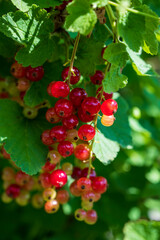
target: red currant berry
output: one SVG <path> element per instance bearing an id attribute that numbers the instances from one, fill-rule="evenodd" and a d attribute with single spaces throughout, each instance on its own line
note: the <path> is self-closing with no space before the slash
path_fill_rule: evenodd
<path id="1" fill-rule="evenodd" d="M 81 173 L 81 177 L 87 177 L 88 173 L 89 168 L 88 170 L 88 168 L 84 168 Z M 89 178 L 92 180 L 96 177 L 96 173 L 95 170 L 91 169 L 90 176 Z"/>
<path id="2" fill-rule="evenodd" d="M 70 93 L 69 97 L 71 101 L 75 107 L 80 107 L 83 101 L 87 96 L 87 95 L 86 91 L 82 88 L 74 88 Z"/>
<path id="3" fill-rule="evenodd" d="M 117 102 L 116 101 L 112 99 L 107 99 L 109 100 L 104 101 L 101 106 L 101 110 L 103 114 L 108 116 L 112 115 L 117 112 L 118 106 Z"/>
<path id="4" fill-rule="evenodd" d="M 73 165 L 71 164 L 72 163 L 67 162 L 63 163 L 62 167 L 61 167 L 63 171 L 65 171 L 67 175 L 71 175 L 73 171 Z"/>
<path id="5" fill-rule="evenodd" d="M 58 188 L 64 186 L 67 182 L 67 174 L 62 170 L 58 169 L 54 171 L 53 171 L 50 176 L 50 181 L 52 185 Z"/>
<path id="6" fill-rule="evenodd" d="M 88 145 L 86 144 L 80 144 L 78 145 L 77 145 L 74 151 L 74 153 L 75 157 L 82 161 L 89 159 L 90 155 L 90 149 Z"/>
<path id="7" fill-rule="evenodd" d="M 32 203 L 33 207 L 38 209 L 43 207 L 44 201 L 42 195 L 43 194 L 36 193 L 38 194 L 34 194 L 32 198 Z"/>
<path id="8" fill-rule="evenodd" d="M 70 89 L 67 83 L 61 81 L 57 81 L 53 83 L 51 87 L 51 92 L 52 96 L 56 98 L 61 98 L 59 97 L 63 98 L 67 97 L 70 91 Z"/>
<path id="9" fill-rule="evenodd" d="M 95 193 L 92 191 L 88 191 L 83 193 L 81 199 L 82 197 L 82 201 L 87 202 L 94 202 L 95 197 Z"/>
<path id="10" fill-rule="evenodd" d="M 9 197 L 13 198 L 17 198 L 19 196 L 20 192 L 20 186 L 16 184 L 11 184 L 11 186 L 10 184 L 6 190 L 6 193 Z"/>
<path id="11" fill-rule="evenodd" d="M 83 101 L 81 106 L 83 111 L 84 112 L 88 115 L 90 116 L 90 115 L 92 116 L 96 114 L 100 111 L 101 107 L 101 105 L 98 99 L 94 97 L 86 97 L 88 98 L 84 99 L 84 101 Z"/>
<path id="12" fill-rule="evenodd" d="M 56 115 L 55 108 L 53 107 L 51 108 L 49 108 L 46 113 L 46 117 L 47 121 L 54 124 L 59 122 L 61 119 L 57 114 Z"/>
<path id="13" fill-rule="evenodd" d="M 76 181 L 72 182 L 72 184 L 70 186 L 70 191 L 72 195 L 77 197 L 81 196 L 81 192 L 78 188 L 77 185 L 77 181 Z"/>
<path id="14" fill-rule="evenodd" d="M 56 81 L 52 81 L 51 84 L 50 82 L 47 88 L 47 91 L 48 95 L 52 97 L 52 93 L 51 90 L 52 86 L 55 82 Z"/>
<path id="15" fill-rule="evenodd" d="M 89 141 L 93 139 L 95 135 L 95 130 L 93 126 L 86 124 L 85 124 L 81 126 L 78 131 L 78 135 L 81 140 L 85 141 Z"/>
<path id="16" fill-rule="evenodd" d="M 68 129 L 72 129 L 77 127 L 79 123 L 78 118 L 76 115 L 72 115 L 66 118 L 63 118 L 62 122 L 64 126 Z"/>
<path id="17" fill-rule="evenodd" d="M 42 143 L 45 145 L 52 145 L 54 142 L 52 138 L 50 136 L 50 130 L 46 130 L 42 133 L 41 137 Z"/>
<path id="18" fill-rule="evenodd" d="M 49 152 L 47 156 L 47 161 L 48 161 L 53 164 L 58 164 L 60 162 L 61 158 L 61 155 L 57 152 L 59 151 L 53 150 L 49 151 Z"/>
<path id="19" fill-rule="evenodd" d="M 101 98 L 101 95 L 102 87 L 99 87 L 97 90 L 96 95 L 99 100 L 99 101 L 103 101 L 109 99 L 111 99 L 113 97 L 113 93 L 110 93 L 110 94 L 103 91 L 103 94 Z"/>
<path id="20" fill-rule="evenodd" d="M 42 79 L 44 74 L 44 71 L 43 66 L 38 66 L 40 67 L 33 68 L 30 66 L 26 68 L 26 75 L 27 79 L 29 79 L 31 81 L 38 81 Z"/>
<path id="21" fill-rule="evenodd" d="M 16 78 L 23 78 L 25 76 L 26 72 L 26 68 L 24 67 L 16 61 L 16 62 L 12 64 L 11 69 L 11 74 Z"/>
<path id="22" fill-rule="evenodd" d="M 52 183 L 51 185 L 50 178 L 50 174 L 45 172 L 45 173 L 40 174 L 39 178 L 39 182 L 42 186 L 43 188 L 47 188 L 51 187 Z"/>
<path id="23" fill-rule="evenodd" d="M 50 214 L 53 213 L 57 212 L 59 208 L 59 204 L 57 200 L 53 199 L 54 200 L 50 200 L 45 203 L 44 207 L 46 212 Z"/>
<path id="24" fill-rule="evenodd" d="M 78 135 L 78 131 L 76 129 L 72 129 L 67 131 L 67 135 L 66 140 L 70 141 L 71 142 L 77 142 L 79 139 Z"/>
<path id="25" fill-rule="evenodd" d="M 80 178 L 77 182 L 77 188 L 81 191 L 86 191 L 90 190 L 91 186 L 91 182 L 92 183 L 90 179 L 85 177 Z"/>
<path id="26" fill-rule="evenodd" d="M 50 172 L 54 170 L 56 166 L 56 164 L 53 164 L 50 162 L 48 160 L 42 168 L 43 171 L 46 172 Z"/>
<path id="27" fill-rule="evenodd" d="M 43 192 L 43 199 L 46 201 L 55 199 L 56 195 L 56 191 L 52 188 L 46 188 Z"/>
<path id="28" fill-rule="evenodd" d="M 115 119 L 114 115 L 106 116 L 108 115 L 103 115 L 101 119 L 101 121 L 102 125 L 103 125 L 107 127 L 112 126 L 114 123 Z"/>
<path id="29" fill-rule="evenodd" d="M 78 116 L 81 121 L 87 123 L 93 121 L 95 116 L 94 115 L 92 116 L 88 115 L 84 112 L 83 112 L 82 108 L 79 108 L 78 111 Z"/>
<path id="30" fill-rule="evenodd" d="M 95 193 L 100 193 L 100 194 L 104 193 L 107 189 L 107 181 L 104 177 L 98 176 L 100 177 L 95 177 L 92 181 L 92 188 Z"/>
<path id="31" fill-rule="evenodd" d="M 69 195 L 68 191 L 64 190 L 59 190 L 57 193 L 56 200 L 61 204 L 63 204 L 67 203 L 69 199 Z"/>
<path id="32" fill-rule="evenodd" d="M 62 155 L 60 156 L 67 157 L 73 154 L 74 150 L 74 147 L 72 143 L 68 141 L 63 141 L 59 143 L 58 148 L 58 152 Z"/>
<path id="33" fill-rule="evenodd" d="M 50 131 L 50 136 L 53 140 L 54 142 L 58 142 L 62 141 L 66 138 L 67 134 L 65 127 L 61 126 L 57 126 L 53 127 Z"/>
<path id="34" fill-rule="evenodd" d="M 24 97 L 26 93 L 26 91 L 22 92 L 20 92 L 20 98 L 23 102 Z"/>
<path id="35" fill-rule="evenodd" d="M 73 106 L 72 102 L 66 99 L 61 99 L 57 101 L 55 105 L 55 109 L 56 113 L 59 117 L 65 118 L 70 116 L 73 112 Z"/>
<path id="36" fill-rule="evenodd" d="M 5 167 L 2 172 L 2 180 L 5 181 L 11 181 L 15 179 L 15 173 L 13 169 L 14 168 L 9 167 Z"/>
<path id="37" fill-rule="evenodd" d="M 21 92 L 27 91 L 29 89 L 30 85 L 30 81 L 26 78 L 22 78 L 18 79 L 17 85 L 17 89 Z"/>
<path id="38" fill-rule="evenodd" d="M 90 81 L 91 80 L 93 84 L 97 85 L 101 85 L 102 83 L 103 78 L 104 80 L 104 73 L 101 71 L 97 70 L 94 75 L 90 77 Z"/>
<path id="39" fill-rule="evenodd" d="M 30 178 L 31 177 L 27 174 L 21 171 L 17 172 L 17 173 L 15 177 L 15 180 L 18 185 L 22 186 L 28 182 Z"/>
<path id="40" fill-rule="evenodd" d="M 97 214 L 95 210 L 89 210 L 88 212 L 87 210 L 85 221 L 86 223 L 91 225 L 96 223 L 97 219 Z"/>
<path id="41" fill-rule="evenodd" d="M 75 212 L 75 218 L 79 221 L 83 221 L 85 219 L 86 215 L 86 211 L 82 209 L 77 209 Z"/>
<path id="42" fill-rule="evenodd" d="M 70 84 L 74 85 L 74 84 L 78 83 L 78 82 L 80 79 L 80 71 L 75 67 L 74 66 L 71 70 L 71 73 Z M 69 71 L 69 67 L 65 68 L 62 72 L 62 78 L 64 82 L 66 79 L 67 79 Z"/>
<path id="43" fill-rule="evenodd" d="M 73 171 L 71 176 L 72 176 L 73 179 L 79 179 L 81 176 L 81 172 L 82 170 L 78 167 L 74 167 Z"/>
<path id="44" fill-rule="evenodd" d="M 84 210 L 88 210 L 87 211 L 92 209 L 93 207 L 93 202 L 86 201 L 82 201 L 81 204 L 81 205 Z"/>

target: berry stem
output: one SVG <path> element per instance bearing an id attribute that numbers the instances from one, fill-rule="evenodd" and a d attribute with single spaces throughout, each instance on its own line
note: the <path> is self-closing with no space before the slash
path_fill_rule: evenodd
<path id="1" fill-rule="evenodd" d="M 108 5 L 105 7 L 110 23 L 112 28 L 113 34 L 113 40 L 114 42 L 118 42 L 117 31 L 117 18 L 116 18 L 112 9 L 110 5 Z"/>
<path id="2" fill-rule="evenodd" d="M 78 33 L 78 34 L 75 41 L 74 46 L 72 53 L 70 65 L 68 75 L 68 83 L 70 86 L 71 72 L 73 67 L 74 61 L 76 54 L 76 52 L 77 50 L 80 37 L 80 33 Z"/>

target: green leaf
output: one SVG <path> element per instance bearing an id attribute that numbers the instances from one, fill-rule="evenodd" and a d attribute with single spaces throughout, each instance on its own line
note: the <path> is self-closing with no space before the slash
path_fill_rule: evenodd
<path id="1" fill-rule="evenodd" d="M 54 49 L 54 43 L 50 35 L 53 30 L 53 25 L 52 21 L 48 18 L 46 10 L 42 10 L 34 5 L 33 5 L 28 14 L 18 11 L 14 13 L 10 13 L 3 15 L 0 19 L 0 31 L 20 44 L 24 45 L 24 47 L 20 49 L 16 56 L 16 60 L 25 66 L 32 65 L 30 66 L 35 67 L 43 64 L 46 60 L 50 58 Z"/>
<path id="2" fill-rule="evenodd" d="M 121 147 L 130 149 L 132 146 L 131 128 L 130 128 L 128 116 L 128 105 L 126 101 L 118 94 L 114 94 L 114 98 L 117 102 L 118 104 L 118 109 L 116 114 L 115 115 L 116 120 L 115 120 L 114 124 L 110 127 L 106 127 L 101 124 L 101 120 L 102 119 L 98 118 L 98 131 L 99 129 L 103 133 L 105 137 L 120 144 L 121 146 Z"/>
<path id="3" fill-rule="evenodd" d="M 128 47 L 126 49 L 128 53 L 129 54 L 133 69 L 135 70 L 137 74 L 142 76 L 149 75 L 151 75 L 147 72 L 149 72 L 150 69 L 151 71 L 151 65 L 146 63 L 139 55 L 140 54 L 133 51 Z"/>
<path id="4" fill-rule="evenodd" d="M 29 107 L 34 107 L 39 104 L 47 100 L 53 103 L 56 103 L 54 102 L 58 100 L 57 99 L 50 97 L 47 92 L 47 87 L 50 82 L 55 80 L 56 81 L 61 80 L 61 73 L 63 69 L 62 67 L 63 65 L 61 61 L 57 61 L 53 63 L 46 63 L 44 66 L 44 72 L 45 72 L 44 76 L 41 81 L 35 82 L 32 85 L 25 95 L 24 100 L 26 105 L 31 106 Z"/>
<path id="5" fill-rule="evenodd" d="M 128 80 L 127 76 L 124 75 L 120 73 L 120 67 L 116 66 L 117 65 L 112 64 L 109 72 L 107 72 L 104 79 L 102 83 L 103 83 L 104 91 L 108 93 L 115 92 L 119 90 L 121 88 L 125 87 L 127 85 L 128 81 Z"/>
<path id="6" fill-rule="evenodd" d="M 125 225 L 124 230 L 124 236 L 125 234 L 124 240 L 159 240 L 160 230 L 160 223 L 158 222 L 142 220 L 135 222 L 130 222 Z"/>
<path id="7" fill-rule="evenodd" d="M 122 67 L 124 67 L 125 66 L 127 61 L 129 58 L 128 53 L 127 53 L 125 44 L 121 43 L 113 43 L 109 44 L 107 48 L 106 47 L 105 51 L 103 55 L 104 60 L 105 59 L 112 64 Z"/>
<path id="8" fill-rule="evenodd" d="M 60 0 L 44 0 L 46 1 L 42 0 L 37 1 L 33 0 L 11 0 L 14 5 L 19 9 L 24 12 L 28 11 L 29 9 L 32 5 L 32 4 L 36 4 L 37 5 L 41 8 L 45 8 L 54 7 L 59 5 L 63 2 Z"/>
<path id="9" fill-rule="evenodd" d="M 101 56 L 101 52 L 103 45 L 103 43 L 102 42 L 98 42 L 92 38 L 89 39 L 85 37 L 81 37 L 78 48 L 77 53 L 77 59 L 75 62 L 75 64 L 79 69 L 82 74 L 88 76 L 94 74 L 96 67 L 96 65 L 103 63 Z"/>
<path id="10" fill-rule="evenodd" d="M 91 32 L 95 25 L 96 24 L 97 18 L 96 14 L 92 8 L 91 9 L 90 2 L 87 0 L 82 0 L 84 1 L 79 0 L 75 0 L 67 6 L 67 10 L 69 14 L 66 18 L 65 26 L 66 30 L 70 31 L 71 32 L 78 32 L 83 35 L 87 35 Z"/>
<path id="11" fill-rule="evenodd" d="M 102 163 L 106 165 L 107 164 L 114 160 L 118 153 L 120 149 L 119 144 L 114 141 L 111 140 L 106 138 L 103 133 L 98 130 L 96 133 L 95 138 L 93 145 L 93 151 L 96 156 Z"/>
<path id="12" fill-rule="evenodd" d="M 90 2 L 93 6 L 94 8 L 98 8 L 96 7 L 100 8 L 106 6 L 108 4 L 108 0 L 90 0 Z"/>
<path id="13" fill-rule="evenodd" d="M 2 33 L 0 33 L 0 55 L 7 58 L 14 57 L 14 56 L 16 52 L 17 48 L 15 44 L 11 39 L 7 37 Z"/>
<path id="14" fill-rule="evenodd" d="M 0 100 L 0 118 L 4 120 L 0 122 L 0 137 L 2 138 L 6 137 L 5 144 L 5 148 L 7 152 L 11 155 L 11 158 L 16 164 L 19 167 L 25 172 L 31 175 L 38 173 L 41 169 L 45 162 L 47 151 L 47 147 L 43 145 L 40 139 L 40 136 L 43 131 L 48 128 L 49 124 L 45 120 L 45 116 L 44 112 L 35 119 L 34 120 L 30 120 L 24 117 L 22 113 L 22 109 L 17 103 L 10 100 Z"/>

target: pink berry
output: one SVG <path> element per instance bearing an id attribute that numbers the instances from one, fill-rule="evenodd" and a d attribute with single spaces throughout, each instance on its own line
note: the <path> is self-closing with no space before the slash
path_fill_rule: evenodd
<path id="1" fill-rule="evenodd" d="M 90 77 L 91 82 L 96 85 L 101 85 L 102 83 L 103 78 L 104 80 L 104 73 L 101 71 L 97 70 L 94 75 Z"/>
<path id="2" fill-rule="evenodd" d="M 55 105 L 55 109 L 56 113 L 59 117 L 65 118 L 70 116 L 73 112 L 73 105 L 71 101 L 66 99 L 61 99 L 57 101 Z"/>
<path id="3" fill-rule="evenodd" d="M 70 89 L 67 83 L 61 81 L 57 81 L 53 83 L 51 87 L 51 93 L 53 97 L 58 98 L 63 98 L 67 97 L 70 91 Z"/>
<path id="4" fill-rule="evenodd" d="M 86 214 L 85 222 L 88 224 L 92 225 L 96 223 L 97 219 L 97 215 L 96 211 L 92 209 L 93 210 L 88 210 Z"/>
<path id="5" fill-rule="evenodd" d="M 67 175 L 63 170 L 59 169 L 58 169 L 54 171 L 53 171 L 50 176 L 50 181 L 52 185 L 58 188 L 64 186 L 67 182 Z"/>
<path id="6" fill-rule="evenodd" d="M 41 137 L 42 143 L 45 145 L 52 145 L 54 142 L 52 138 L 50 136 L 50 130 L 46 130 L 42 133 Z"/>
<path id="7" fill-rule="evenodd" d="M 85 98 L 87 97 L 87 95 L 86 91 L 82 88 L 74 88 L 70 93 L 69 97 L 71 101 L 75 107 L 80 107 L 80 106 Z"/>
<path id="8" fill-rule="evenodd" d="M 118 106 L 117 102 L 116 101 L 112 99 L 107 99 L 109 100 L 104 101 L 101 106 L 101 110 L 103 114 L 108 116 L 112 115 L 117 112 Z"/>
<path id="9" fill-rule="evenodd" d="M 74 154 L 76 158 L 82 161 L 87 160 L 89 159 L 90 155 L 90 149 L 88 145 L 86 144 L 81 144 L 77 145 L 74 151 Z"/>
<path id="10" fill-rule="evenodd" d="M 78 135 L 81 140 L 85 141 L 89 141 L 93 139 L 95 135 L 95 130 L 93 126 L 86 124 L 85 124 L 81 126 L 78 131 Z"/>
<path id="11" fill-rule="evenodd" d="M 78 68 L 74 67 L 71 69 L 71 73 L 70 84 L 74 85 L 75 84 L 80 80 L 80 70 L 79 72 Z M 62 72 L 62 78 L 64 82 L 66 79 L 67 79 L 69 71 L 69 67 L 65 68 Z"/>
<path id="12" fill-rule="evenodd" d="M 63 123 L 63 127 L 64 126 L 68 129 L 72 129 L 77 127 L 79 123 L 78 118 L 76 115 L 72 115 L 66 118 L 63 118 L 62 123 Z"/>
<path id="13" fill-rule="evenodd" d="M 6 193 L 9 197 L 13 198 L 17 198 L 19 196 L 20 192 L 20 186 L 16 184 L 11 184 L 11 186 L 10 184 L 6 190 Z"/>
<path id="14" fill-rule="evenodd" d="M 90 179 L 85 177 L 80 178 L 77 182 L 77 188 L 81 191 L 85 191 L 83 192 L 90 190 L 91 188 L 91 183 L 92 183 Z"/>
<path id="15" fill-rule="evenodd" d="M 81 201 L 88 202 L 94 202 L 95 197 L 95 193 L 92 191 L 87 191 L 83 193 L 81 199 L 83 200 Z"/>
<path id="16" fill-rule="evenodd" d="M 87 115 L 85 111 L 84 113 L 81 107 L 78 109 L 78 116 L 81 121 L 86 123 L 89 122 L 93 121 L 95 116 L 93 115 L 94 116 L 88 115 Z"/>
<path id="17" fill-rule="evenodd" d="M 62 119 L 56 114 L 55 109 L 54 107 L 51 108 L 49 108 L 46 113 L 46 120 L 49 122 L 55 124 L 53 123 L 57 123 Z"/>
<path id="18" fill-rule="evenodd" d="M 68 202 L 69 198 L 69 194 L 67 190 L 59 190 L 57 193 L 56 199 L 60 204 L 64 204 Z"/>
<path id="19" fill-rule="evenodd" d="M 29 79 L 31 81 L 38 81 L 42 79 L 44 75 L 44 71 L 43 66 L 38 66 L 40 67 L 33 68 L 30 66 L 26 68 L 26 75 L 27 79 Z"/>
<path id="20" fill-rule="evenodd" d="M 53 127 L 50 131 L 50 136 L 54 142 L 59 142 L 65 140 L 65 139 L 67 135 L 67 133 L 65 127 L 61 126 L 57 126 Z"/>
<path id="21" fill-rule="evenodd" d="M 78 188 L 77 186 L 77 182 L 75 179 L 75 181 L 71 183 L 70 187 L 70 191 L 72 195 L 77 197 L 81 196 L 81 192 Z"/>
<path id="22" fill-rule="evenodd" d="M 101 107 L 101 105 L 98 99 L 94 97 L 88 97 L 83 100 L 85 101 L 83 101 L 81 106 L 83 111 L 84 112 L 88 115 L 92 115 L 91 116 L 95 115 L 100 111 Z"/>
<path id="23" fill-rule="evenodd" d="M 100 193 L 100 194 L 104 193 L 107 189 L 107 181 L 104 177 L 98 176 L 100 177 L 95 177 L 92 181 L 92 188 L 95 193 Z"/>
<path id="24" fill-rule="evenodd" d="M 73 154 L 74 150 L 73 144 L 71 142 L 67 141 L 63 141 L 59 143 L 58 148 L 58 152 L 62 155 L 60 156 L 67 157 Z"/>

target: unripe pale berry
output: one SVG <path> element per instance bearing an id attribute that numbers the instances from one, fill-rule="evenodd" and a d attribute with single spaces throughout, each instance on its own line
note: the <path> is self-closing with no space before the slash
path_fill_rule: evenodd
<path id="1" fill-rule="evenodd" d="M 42 194 L 36 193 L 38 194 L 34 194 L 31 201 L 33 206 L 33 207 L 38 209 L 43 207 L 44 203 L 43 197 Z"/>
<path id="2" fill-rule="evenodd" d="M 87 210 L 87 211 L 92 209 L 93 207 L 93 202 L 86 201 L 82 201 L 81 203 L 81 207 L 85 210 Z"/>
<path id="3" fill-rule="evenodd" d="M 33 108 L 26 106 L 25 108 L 24 106 L 23 112 L 24 116 L 29 119 L 33 119 L 37 117 L 38 113 L 38 109 L 34 108 Z"/>
<path id="4" fill-rule="evenodd" d="M 78 209 L 74 212 L 76 213 L 74 214 L 76 219 L 79 221 L 83 221 L 85 219 L 86 215 L 86 211 L 82 209 Z"/>
<path id="5" fill-rule="evenodd" d="M 56 192 L 53 188 L 46 188 L 45 190 L 44 188 L 43 195 L 43 199 L 46 201 L 55 199 L 57 193 Z"/>
<path id="6" fill-rule="evenodd" d="M 96 211 L 92 209 L 93 210 L 88 210 L 86 214 L 85 222 L 88 224 L 92 225 L 96 223 L 97 219 L 97 215 Z"/>
<path id="7" fill-rule="evenodd" d="M 30 85 L 30 81 L 26 78 L 20 78 L 19 80 L 18 78 L 17 85 L 16 83 L 17 88 L 20 92 L 27 91 L 29 89 Z"/>
<path id="8" fill-rule="evenodd" d="M 53 150 L 49 151 L 49 152 L 47 156 L 47 161 L 51 162 L 50 163 L 55 165 L 56 164 L 60 162 L 61 158 L 61 155 L 57 152 L 59 151 Z"/>
<path id="9" fill-rule="evenodd" d="M 65 173 L 66 172 L 67 175 L 71 175 L 73 171 L 73 165 L 71 163 L 67 162 L 66 162 L 62 164 L 62 169 Z"/>
<path id="10" fill-rule="evenodd" d="M 69 198 L 69 194 L 68 191 L 67 191 L 63 189 L 64 190 L 59 190 L 57 193 L 56 199 L 60 204 L 64 204 L 68 202 Z"/>
<path id="11" fill-rule="evenodd" d="M 16 199 L 17 204 L 21 206 L 26 206 L 28 204 L 30 197 L 30 193 L 28 191 L 24 190 L 22 191 L 21 191 L 19 195 Z"/>
<path id="12" fill-rule="evenodd" d="M 72 129 L 67 131 L 67 135 L 66 140 L 70 141 L 71 142 L 77 142 L 79 139 L 78 135 L 78 131 L 76 129 Z"/>
<path id="13" fill-rule="evenodd" d="M 11 201 L 14 200 L 10 197 L 4 192 L 3 194 L 2 192 L 1 198 L 2 202 L 7 203 L 13 202 Z"/>
<path id="14" fill-rule="evenodd" d="M 76 181 L 72 182 L 72 184 L 70 186 L 70 191 L 72 195 L 77 197 L 81 196 L 81 192 L 78 188 L 77 185 L 77 181 Z"/>
<path id="15" fill-rule="evenodd" d="M 57 212 L 59 208 L 59 204 L 57 200 L 55 199 L 51 200 L 50 200 L 45 203 L 44 207 L 46 212 L 52 214 L 52 213 L 56 213 Z"/>
<path id="16" fill-rule="evenodd" d="M 5 181 L 10 181 L 14 180 L 15 176 L 15 172 L 14 172 L 13 168 L 9 167 L 5 167 L 2 172 L 2 179 Z"/>
<path id="17" fill-rule="evenodd" d="M 107 127 L 112 126 L 114 123 L 115 119 L 114 115 L 106 116 L 108 115 L 103 115 L 101 119 L 101 121 L 102 125 L 103 125 Z"/>

